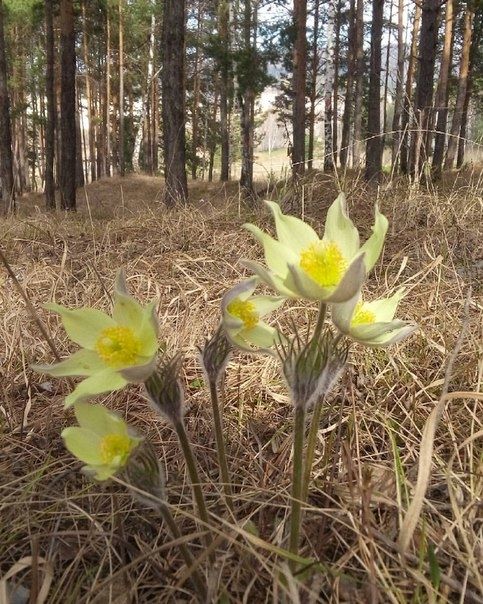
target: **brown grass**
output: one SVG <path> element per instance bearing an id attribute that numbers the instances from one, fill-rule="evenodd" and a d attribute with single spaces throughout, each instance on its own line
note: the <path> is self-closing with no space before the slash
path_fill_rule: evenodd
<path id="1" fill-rule="evenodd" d="M 162 338 L 171 350 L 185 353 L 184 378 L 187 391 L 187 426 L 201 466 L 205 492 L 219 539 L 216 567 L 207 570 L 214 601 L 258 603 L 278 600 L 312 602 L 482 602 L 483 508 L 482 400 L 470 394 L 481 391 L 482 188 L 477 175 L 467 174 L 444 183 L 439 190 L 415 191 L 402 180 L 377 191 L 365 188 L 352 175 L 347 184 L 352 215 L 367 235 L 376 195 L 391 224 L 384 256 L 367 284 L 372 295 L 382 295 L 403 284 L 409 289 L 401 308 L 402 317 L 419 322 L 420 331 L 408 341 L 385 352 L 353 347 L 350 367 L 327 407 L 320 436 L 314 479 L 305 516 L 302 556 L 321 561 L 304 575 L 299 597 L 285 560 L 276 550 L 286 546 L 284 527 L 289 503 L 292 409 L 275 362 L 262 356 L 234 355 L 224 387 L 225 432 L 236 498 L 236 519 L 226 516 L 217 480 L 216 456 L 208 395 L 198 380 L 201 374 L 195 349 L 217 325 L 221 294 L 244 275 L 238 259 L 258 256 L 259 249 L 239 227 L 247 218 L 269 226 L 267 213 L 241 206 L 236 185 L 192 184 L 193 206 L 169 213 L 160 202 L 161 181 L 142 176 L 100 181 L 79 192 L 80 211 L 75 215 L 45 215 L 40 195 L 21 200 L 20 215 L 0 222 L 0 243 L 20 283 L 50 331 L 62 357 L 72 349 L 57 319 L 42 309 L 42 303 L 53 300 L 69 306 L 86 305 L 109 309 L 108 294 L 117 268 L 125 266 L 131 291 L 142 301 L 157 297 Z M 119 484 L 92 485 L 78 473 L 79 465 L 64 449 L 59 432 L 73 417 L 62 409 L 67 381 L 45 379 L 29 370 L 30 363 L 53 361 L 52 354 L 6 272 L 0 267 L 0 572 L 31 590 L 32 603 L 189 602 L 193 597 L 176 549 L 155 514 L 134 502 Z M 104 399 L 154 442 L 167 472 L 169 501 L 185 536 L 195 533 L 189 484 L 174 432 L 148 408 L 140 388 L 132 387 Z M 447 360 L 462 328 L 464 302 L 471 285 L 467 329 L 451 375 L 450 390 L 471 393 L 448 402 L 435 436 L 431 476 L 408 556 L 401 558 L 395 545 L 416 481 L 423 428 L 441 393 Z M 305 186 L 305 214 L 319 229 L 336 189 L 334 179 L 315 173 Z M 282 323 L 293 310 L 301 327 L 316 315 L 312 305 L 296 303 L 280 315 Z M 203 554 L 198 540 L 190 540 L 196 556 Z"/>

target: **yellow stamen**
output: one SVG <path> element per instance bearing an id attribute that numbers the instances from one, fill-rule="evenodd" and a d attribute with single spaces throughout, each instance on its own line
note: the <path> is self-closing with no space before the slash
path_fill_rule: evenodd
<path id="1" fill-rule="evenodd" d="M 342 253 L 338 245 L 334 242 L 329 242 L 317 241 L 301 252 L 299 266 L 316 282 L 323 287 L 330 287 L 338 285 L 341 280 L 343 275 L 347 268 L 347 262 Z"/>
<path id="2" fill-rule="evenodd" d="M 116 368 L 130 365 L 135 362 L 140 351 L 141 345 L 139 340 L 130 328 L 120 326 L 118 327 L 110 327 L 103 330 L 100 335 L 95 345 L 95 349 L 101 358 L 109 367 Z"/>
<path id="3" fill-rule="evenodd" d="M 133 443 L 127 435 L 111 434 L 106 436 L 102 439 L 100 447 L 102 460 L 107 466 L 114 462 L 120 466 L 124 465 L 133 447 Z"/>
<path id="4" fill-rule="evenodd" d="M 242 320 L 245 328 L 250 329 L 256 326 L 259 320 L 259 315 L 256 311 L 255 306 L 252 302 L 248 301 L 243 301 L 239 299 L 236 299 L 229 303 L 227 307 L 227 311 L 232 315 Z"/>
<path id="5" fill-rule="evenodd" d="M 376 317 L 373 311 L 369 310 L 361 300 L 356 305 L 351 321 L 351 326 L 353 327 L 359 325 L 373 324 L 376 320 Z"/>

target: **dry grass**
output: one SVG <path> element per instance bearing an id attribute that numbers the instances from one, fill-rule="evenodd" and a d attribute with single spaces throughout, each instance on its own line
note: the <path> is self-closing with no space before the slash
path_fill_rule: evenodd
<path id="1" fill-rule="evenodd" d="M 314 479 L 305 516 L 302 556 L 319 560 L 303 578 L 301 602 L 482 602 L 483 517 L 482 399 L 471 395 L 481 391 L 482 186 L 474 173 L 446 182 L 438 191 L 411 191 L 403 180 L 379 192 L 381 206 L 392 222 L 384 256 L 367 285 L 372 295 L 384 294 L 403 283 L 410 290 L 402 305 L 402 315 L 419 323 L 421 330 L 407 342 L 386 352 L 353 348 L 350 368 L 326 409 L 321 432 Z M 141 301 L 158 296 L 161 335 L 170 350 L 181 350 L 186 355 L 187 425 L 199 460 L 215 533 L 219 535 L 216 567 L 208 573 L 214 601 L 252 603 L 299 599 L 294 581 L 277 549 L 285 546 L 284 522 L 290 501 L 289 494 L 292 412 L 277 366 L 266 357 L 237 355 L 230 364 L 224 390 L 225 431 L 236 498 L 236 521 L 224 512 L 218 481 L 208 393 L 200 385 L 195 349 L 216 326 L 221 294 L 244 274 L 238 262 L 241 256 L 254 257 L 260 252 L 239 227 L 248 218 L 269 224 L 266 212 L 251 212 L 239 205 L 236 186 L 193 185 L 193 207 L 168 214 L 160 202 L 160 181 L 139 177 L 95 183 L 79 194 L 80 210 L 76 216 L 48 216 L 34 206 L 43 204 L 40 196 L 25 200 L 19 217 L 0 222 L 0 242 L 19 281 L 46 324 L 63 357 L 70 346 L 56 317 L 42 310 L 42 303 L 52 300 L 71 306 L 109 307 L 108 291 L 118 266 L 125 265 L 131 289 Z M 31 589 L 31 603 L 184 602 L 193 598 L 176 550 L 156 515 L 133 501 L 120 485 L 91 485 L 78 472 L 79 465 L 63 448 L 59 431 L 73 418 L 61 408 L 68 383 L 43 379 L 29 369 L 30 362 L 51 361 L 53 357 L 7 273 L 0 268 L 0 574 L 15 573 L 13 580 Z M 167 472 L 169 501 L 185 535 L 197 532 L 191 513 L 191 493 L 175 435 L 147 406 L 140 389 L 132 387 L 105 400 L 154 442 Z M 449 400 L 435 435 L 431 477 L 408 557 L 401 558 L 395 545 L 416 481 L 422 430 L 441 393 L 447 360 L 462 329 L 464 301 L 472 285 L 464 342 L 451 374 L 450 389 L 468 394 Z M 305 186 L 305 215 L 319 226 L 336 189 L 332 179 L 316 174 Z M 352 214 L 367 235 L 376 191 L 366 190 L 351 177 L 348 186 Z M 301 327 L 316 311 L 309 305 L 294 304 Z M 198 539 L 190 542 L 196 556 L 204 555 Z"/>

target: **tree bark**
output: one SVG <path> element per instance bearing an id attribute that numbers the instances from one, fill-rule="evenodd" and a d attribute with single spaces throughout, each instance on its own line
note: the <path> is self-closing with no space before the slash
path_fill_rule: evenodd
<path id="1" fill-rule="evenodd" d="M 76 211 L 76 141 L 77 137 L 76 128 L 76 97 L 75 74 L 76 62 L 73 0 L 60 0 L 61 51 L 61 168 L 60 181 L 61 207 L 66 210 Z"/>
<path id="2" fill-rule="evenodd" d="M 341 167 L 345 168 L 347 164 L 350 140 L 350 136 L 352 109 L 354 98 L 354 81 L 356 44 L 355 35 L 356 31 L 355 18 L 355 0 L 350 0 L 349 19 L 349 42 L 347 62 L 348 66 L 347 75 L 346 91 L 342 127 L 342 132 L 340 154 L 339 153 Z"/>
<path id="3" fill-rule="evenodd" d="M 397 59 L 397 67 L 396 84 L 393 119 L 392 124 L 392 170 L 395 171 L 397 167 L 401 141 L 401 120 L 404 100 L 403 95 L 404 65 L 404 0 L 398 0 L 398 15 L 397 38 L 397 46 L 398 50 Z"/>
<path id="4" fill-rule="evenodd" d="M 309 125 L 308 148 L 308 159 L 307 166 L 310 171 L 313 167 L 313 165 L 315 142 L 315 107 L 317 99 L 317 79 L 319 68 L 318 37 L 319 33 L 320 5 L 320 0 L 315 0 L 314 11 L 313 42 L 312 46 L 311 69 L 310 94 Z"/>
<path id="5" fill-rule="evenodd" d="M 124 29 L 123 6 L 124 0 L 119 0 L 118 10 L 119 20 L 119 139 L 118 143 L 119 151 L 119 168 L 121 177 L 125 177 L 125 138 L 124 133 L 125 129 L 124 124 Z"/>
<path id="6" fill-rule="evenodd" d="M 88 126 L 85 136 L 87 136 L 87 146 L 89 150 L 89 161 L 91 181 L 95 181 L 97 175 L 95 145 L 95 134 L 94 117 L 92 95 L 89 65 L 89 54 L 86 9 L 86 0 L 83 0 L 82 7 L 83 27 L 84 25 L 83 36 L 83 54 L 85 73 L 85 86 L 87 109 Z"/>
<path id="7" fill-rule="evenodd" d="M 337 7 L 335 15 L 335 38 L 333 72 L 333 141 L 332 145 L 333 149 L 333 164 L 337 166 L 338 148 L 338 131 L 339 111 L 338 107 L 339 95 L 339 74 L 340 52 L 340 40 L 341 18 L 341 0 L 337 0 Z"/>
<path id="8" fill-rule="evenodd" d="M 368 113 L 365 179 L 379 181 L 382 173 L 382 151 L 381 128 L 380 102 L 381 90 L 381 49 L 383 22 L 383 16 L 384 0 L 373 0 L 372 4 L 373 10 L 371 32 L 371 51 Z"/>
<path id="9" fill-rule="evenodd" d="M 362 114 L 363 92 L 364 62 L 364 57 L 363 42 L 364 38 L 363 23 L 363 0 L 357 0 L 356 11 L 355 40 L 355 45 L 356 49 L 355 54 L 356 73 L 355 94 L 354 119 L 354 135 L 352 159 L 353 163 L 353 167 L 361 165 L 363 149 L 362 136 Z"/>
<path id="10" fill-rule="evenodd" d="M 437 180 L 441 178 L 443 160 L 446 136 L 449 92 L 448 82 L 451 64 L 454 25 L 453 4 L 453 0 L 446 0 L 444 45 L 439 75 L 439 81 L 435 101 L 435 109 L 437 113 L 435 142 L 432 163 L 433 175 L 433 179 Z"/>
<path id="11" fill-rule="evenodd" d="M 192 123 L 191 170 L 192 179 L 197 180 L 198 165 L 198 161 L 199 129 L 199 117 L 198 113 L 200 98 L 200 77 L 201 51 L 202 9 L 201 2 L 199 2 L 197 16 L 197 29 L 195 45 L 196 47 L 194 65 L 193 88 Z"/>
<path id="12" fill-rule="evenodd" d="M 244 83 L 239 86 L 239 100 L 241 111 L 242 160 L 241 166 L 240 185 L 245 196 L 253 199 L 254 193 L 253 181 L 254 143 L 254 110 L 255 92 L 249 77 L 243 77 Z M 255 43 L 252 44 L 252 27 L 254 32 L 256 31 L 256 16 L 257 6 L 255 2 L 252 16 L 252 0 L 245 0 L 244 7 L 243 28 L 244 50 L 250 62 L 255 61 Z"/>
<path id="13" fill-rule="evenodd" d="M 419 49 L 419 69 L 416 93 L 416 101 L 415 106 L 416 110 L 417 132 L 413 133 L 411 145 L 411 171 L 417 180 L 422 176 L 424 166 L 429 156 L 429 135 L 431 120 L 435 63 L 438 38 L 438 24 L 441 4 L 440 0 L 423 0 Z"/>
<path id="14" fill-rule="evenodd" d="M 164 7 L 162 40 L 163 50 L 162 105 L 165 175 L 165 185 L 164 200 L 167 206 L 173 206 L 177 203 L 186 203 L 188 199 L 188 193 L 185 163 L 185 62 L 184 58 L 185 50 L 185 0 L 165 0 Z"/>
<path id="15" fill-rule="evenodd" d="M 15 211 L 15 196 L 13 170 L 12 140 L 10 114 L 10 101 L 8 91 L 8 85 L 6 55 L 4 29 L 4 7 L 3 0 L 0 0 L 0 171 L 2 190 L 2 196 L 4 207 L 4 212 L 6 213 Z"/>
<path id="16" fill-rule="evenodd" d="M 334 56 L 335 52 L 334 41 L 335 9 L 335 0 L 329 0 L 328 4 L 327 27 L 327 37 L 325 58 L 324 99 L 324 172 L 332 171 L 334 167 L 333 114 L 334 71 Z"/>
<path id="17" fill-rule="evenodd" d="M 55 57 L 54 50 L 53 11 L 53 0 L 45 0 L 46 40 L 46 85 L 47 115 L 45 145 L 45 194 L 46 206 L 48 210 L 54 210 L 56 206 L 55 199 L 54 166 L 55 135 L 56 113 L 54 66 Z"/>
<path id="18" fill-rule="evenodd" d="M 402 174 L 408 174 L 409 170 L 409 140 L 410 142 L 409 124 L 413 122 L 412 98 L 413 96 L 413 85 L 415 73 L 419 31 L 421 18 L 421 4 L 418 2 L 415 7 L 412 32 L 412 40 L 407 72 L 401 128 L 402 134 L 400 153 L 400 166 Z"/>
<path id="19" fill-rule="evenodd" d="M 229 180 L 229 164 L 230 140 L 228 123 L 229 105 L 228 101 L 229 97 L 230 75 L 230 0 L 221 0 L 219 7 L 219 31 L 220 41 L 222 49 L 220 87 L 220 119 L 221 141 L 221 170 L 220 179 L 223 183 Z"/>
<path id="20" fill-rule="evenodd" d="M 307 17 L 307 0 L 294 0 L 294 19 L 296 34 L 293 55 L 293 95 L 294 93 L 292 124 L 293 132 L 292 163 L 292 170 L 294 178 L 303 174 L 305 170 L 305 103 L 306 81 L 307 57 L 306 27 Z"/>
<path id="21" fill-rule="evenodd" d="M 455 107 L 453 115 L 451 130 L 448 142 L 448 148 L 444 166 L 446 170 L 453 168 L 455 158 L 458 144 L 458 137 L 460 133 L 468 82 L 471 46 L 472 46 L 472 31 L 473 27 L 474 11 L 471 0 L 468 0 L 467 6 L 465 11 L 464 20 L 463 42 L 458 81 L 458 90 Z"/>

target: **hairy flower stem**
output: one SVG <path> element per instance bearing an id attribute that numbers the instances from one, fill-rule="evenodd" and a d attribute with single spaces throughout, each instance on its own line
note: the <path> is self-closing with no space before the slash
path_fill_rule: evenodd
<path id="1" fill-rule="evenodd" d="M 300 532 L 302 516 L 302 500 L 303 478 L 304 473 L 303 468 L 303 454 L 305 430 L 305 406 L 295 406 L 295 413 L 294 437 L 293 452 L 293 462 L 292 483 L 291 496 L 292 500 L 291 505 L 290 528 L 289 551 L 297 556 L 298 553 Z M 296 571 L 296 561 L 290 561 L 289 564 L 292 571 Z"/>
<path id="2" fill-rule="evenodd" d="M 205 537 L 205 543 L 208 549 L 212 543 L 212 538 L 208 528 L 209 524 L 209 516 L 197 468 L 197 464 L 187 435 L 183 421 L 179 419 L 174 425 L 186 463 L 199 516 L 203 524 L 203 528 L 208 531 Z M 214 552 L 210 552 L 210 562 L 214 562 Z"/>
<path id="3" fill-rule="evenodd" d="M 311 420 L 310 428 L 307 441 L 307 445 L 305 459 L 302 495 L 302 500 L 306 503 L 308 493 L 316 447 L 317 441 L 318 428 L 319 428 L 323 404 L 323 397 L 317 401 L 314 407 Z"/>
<path id="4" fill-rule="evenodd" d="M 321 302 L 319 307 L 319 311 L 316 325 L 314 330 L 313 339 L 314 341 L 320 336 L 325 320 L 327 308 L 327 303 Z"/>
<path id="5" fill-rule="evenodd" d="M 201 574 L 197 568 L 193 568 L 196 564 L 195 560 L 186 544 L 182 540 L 182 535 L 168 507 L 164 502 L 160 502 L 158 506 L 159 513 L 162 517 L 171 536 L 175 541 L 179 540 L 178 547 L 180 553 L 188 569 L 192 569 L 191 575 L 191 579 L 196 590 L 198 598 L 201 602 L 206 602 L 207 592 L 206 586 Z"/>
<path id="6" fill-rule="evenodd" d="M 216 381 L 212 380 L 209 380 L 210 391 L 213 416 L 215 428 L 215 436 L 219 466 L 226 504 L 231 513 L 234 513 L 233 502 L 233 496 L 226 454 L 225 443 L 223 435 L 222 419 L 221 416 Z"/>

